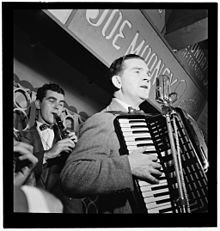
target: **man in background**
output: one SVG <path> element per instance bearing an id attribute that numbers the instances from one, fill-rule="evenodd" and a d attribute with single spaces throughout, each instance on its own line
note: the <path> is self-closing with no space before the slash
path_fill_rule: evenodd
<path id="1" fill-rule="evenodd" d="M 33 127 L 28 130 L 23 132 L 22 137 L 22 141 L 31 144 L 33 147 L 33 153 L 38 158 L 38 162 L 34 170 L 36 181 L 36 186 L 41 188 L 53 194 L 59 198 L 63 201 L 63 198 L 67 199 L 63 194 L 62 190 L 60 186 L 59 176 L 62 169 L 65 161 L 68 155 L 73 149 L 77 140 L 77 138 L 74 132 L 71 132 L 63 138 L 61 133 L 63 132 L 56 123 L 55 116 L 60 117 L 64 107 L 65 99 L 65 94 L 63 89 L 57 84 L 52 83 L 50 84 L 45 84 L 37 90 L 36 102 L 35 103 L 38 113 L 36 121 Z M 65 211 L 65 205 L 64 207 L 64 213 Z"/>

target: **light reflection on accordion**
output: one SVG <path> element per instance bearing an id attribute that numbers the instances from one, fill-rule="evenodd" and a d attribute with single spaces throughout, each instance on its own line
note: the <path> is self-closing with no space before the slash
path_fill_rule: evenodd
<path id="1" fill-rule="evenodd" d="M 151 184 L 145 181 L 134 178 L 135 190 L 135 197 L 133 201 L 133 213 L 181 213 L 179 206 L 179 201 L 178 186 L 173 161 L 166 122 L 166 120 L 162 114 L 154 116 L 139 115 L 131 114 L 121 114 L 116 117 L 114 122 L 116 131 L 120 142 L 121 148 L 120 152 L 129 154 L 132 150 L 142 146 L 147 146 L 149 150 L 145 153 L 149 155 L 157 153 L 158 157 L 163 168 L 163 173 L 158 184 Z M 190 139 L 187 129 L 184 124 L 186 122 L 183 115 L 179 111 L 177 122 L 177 128 L 179 140 L 179 144 L 185 184 L 189 209 L 190 213 L 202 213 L 208 211 L 208 180 L 202 165 L 198 151 L 192 139 Z"/>

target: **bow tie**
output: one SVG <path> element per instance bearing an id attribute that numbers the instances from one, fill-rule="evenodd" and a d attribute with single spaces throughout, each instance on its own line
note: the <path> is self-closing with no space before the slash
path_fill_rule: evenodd
<path id="1" fill-rule="evenodd" d="M 128 107 L 128 113 L 131 114 L 144 114 L 144 111 L 142 110 L 138 110 L 134 108 L 130 107 Z"/>
<path id="2" fill-rule="evenodd" d="M 54 125 L 44 124 L 43 124 L 39 126 L 39 128 L 41 131 L 45 130 L 49 128 L 49 129 L 53 129 Z"/>

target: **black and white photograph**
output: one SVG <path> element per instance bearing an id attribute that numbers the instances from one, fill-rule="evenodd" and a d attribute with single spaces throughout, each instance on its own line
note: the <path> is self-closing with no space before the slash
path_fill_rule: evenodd
<path id="1" fill-rule="evenodd" d="M 3 228 L 176 228 L 216 228 L 218 203 L 217 192 L 217 35 L 218 3 L 193 2 L 193 3 L 125 2 L 2 2 L 2 100 L 3 150 L 2 154 L 3 178 Z"/>

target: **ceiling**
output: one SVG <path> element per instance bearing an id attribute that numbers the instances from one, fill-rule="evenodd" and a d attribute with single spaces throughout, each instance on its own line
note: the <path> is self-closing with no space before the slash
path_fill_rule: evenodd
<path id="1" fill-rule="evenodd" d="M 90 81 L 99 82 L 104 82 L 103 78 L 98 79 L 97 76 L 102 76 L 106 68 L 101 62 L 71 37 L 68 33 L 64 33 L 62 28 L 60 27 L 44 13 L 40 10 L 19 10 L 14 12 L 14 24 L 29 34 L 31 39 L 31 46 L 40 42 L 53 51 L 59 56 L 78 69 L 87 76 L 92 76 Z M 185 48 L 189 45 L 193 45 L 199 43 L 206 56 L 208 52 L 208 10 L 202 9 L 196 10 L 198 9 L 176 9 L 168 10 L 153 10 L 157 13 L 157 17 L 160 21 L 160 31 L 162 35 L 174 51 L 175 50 L 180 50 Z M 91 64 L 89 69 L 82 68 L 81 64 L 85 62 L 85 59 L 89 59 Z M 103 83 L 104 88 L 109 89 L 109 86 Z M 159 13 L 163 12 L 163 17 L 162 21 Z M 151 10 L 140 10 L 144 13 Z M 60 46 L 59 41 L 63 41 L 62 46 Z M 76 60 L 75 58 L 76 54 L 78 54 Z M 65 52 L 67 49 L 69 52 Z M 99 70 L 99 74 L 97 70 Z"/>
<path id="2" fill-rule="evenodd" d="M 178 50 L 197 43 L 200 43 L 203 49 L 208 49 L 208 9 L 177 9 L 177 10 L 174 9 L 170 10 L 165 10 L 165 30 L 164 37 L 169 44 L 172 48 Z"/>

